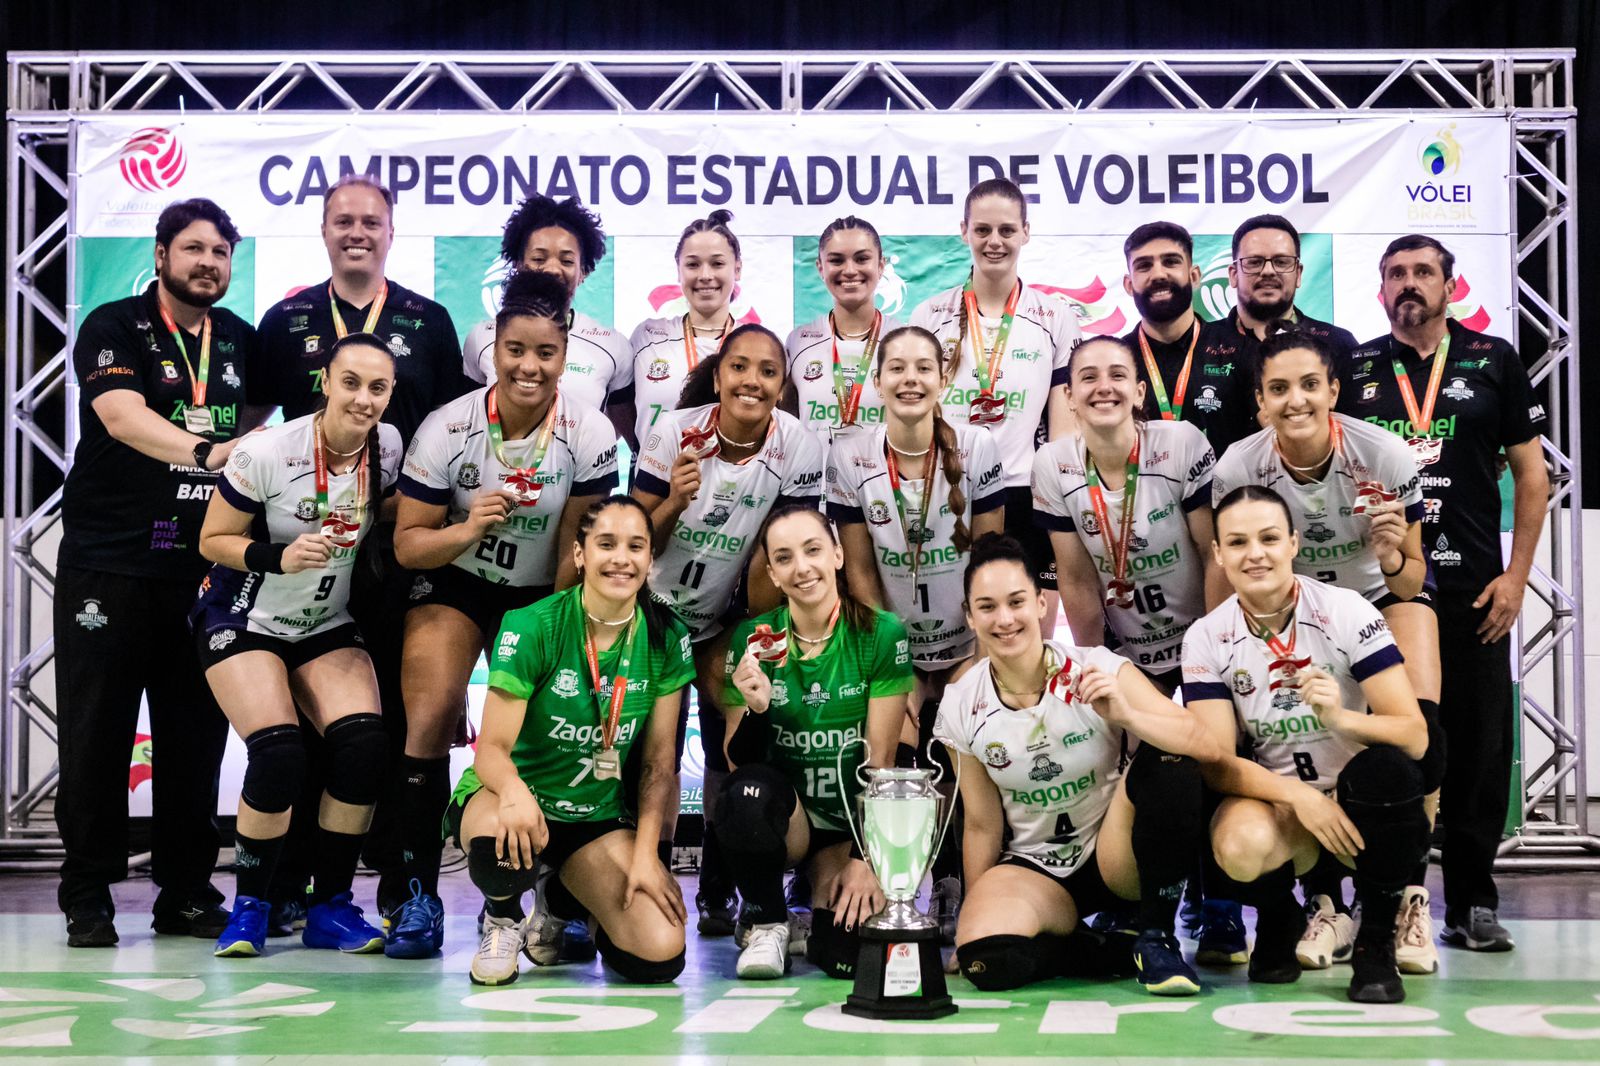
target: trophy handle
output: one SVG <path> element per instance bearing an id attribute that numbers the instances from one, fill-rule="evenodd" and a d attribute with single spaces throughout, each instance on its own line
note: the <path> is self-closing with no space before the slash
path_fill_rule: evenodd
<path id="1" fill-rule="evenodd" d="M 930 738 L 925 754 L 929 763 L 937 773 L 930 783 L 935 786 L 940 785 L 946 775 L 942 763 L 934 757 L 935 745 L 941 742 L 936 738 Z"/>
<path id="2" fill-rule="evenodd" d="M 959 754 L 955 759 L 955 792 L 949 799 L 944 823 L 934 844 L 932 855 L 937 855 L 942 847 L 952 821 L 959 797 L 961 774 L 961 768 Z M 941 765 L 941 777 L 934 781 L 942 780 L 943 770 Z"/>
<path id="3" fill-rule="evenodd" d="M 844 752 L 857 743 L 861 744 L 867 753 L 862 763 L 857 769 L 855 776 L 863 786 L 870 784 L 870 780 L 862 775 L 862 771 L 870 766 L 870 746 L 865 737 L 858 736 L 847 741 L 840 748 L 836 755 L 836 773 L 841 786 L 841 803 L 845 819 L 858 849 L 864 858 L 867 854 L 863 843 L 862 834 L 851 811 L 851 805 L 845 797 L 846 791 L 842 785 L 847 779 L 843 769 Z"/>

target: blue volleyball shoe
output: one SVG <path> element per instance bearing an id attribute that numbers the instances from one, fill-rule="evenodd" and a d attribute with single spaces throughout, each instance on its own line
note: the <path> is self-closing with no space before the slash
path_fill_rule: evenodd
<path id="1" fill-rule="evenodd" d="M 307 948 L 334 949 L 347 953 L 373 953 L 383 950 L 384 938 L 381 931 L 365 921 L 362 910 L 354 904 L 352 893 L 347 891 L 309 908 L 306 925 L 302 933 L 302 942 Z"/>
<path id="2" fill-rule="evenodd" d="M 1139 984 L 1147 991 L 1157 996 L 1186 996 L 1198 994 L 1200 990 L 1199 980 L 1193 969 L 1184 960 L 1177 940 L 1172 934 L 1159 930 L 1146 930 L 1134 941 L 1133 956 Z"/>
<path id="3" fill-rule="evenodd" d="M 412 895 L 398 910 L 384 948 L 384 954 L 390 958 L 411 959 L 427 958 L 441 951 L 444 938 L 444 910 L 441 902 L 437 897 L 423 892 L 419 881 L 413 879 L 410 884 Z"/>
<path id="4" fill-rule="evenodd" d="M 214 948 L 214 955 L 218 957 L 252 957 L 261 955 L 264 949 L 271 906 L 267 901 L 247 896 L 237 896 L 229 919 Z"/>

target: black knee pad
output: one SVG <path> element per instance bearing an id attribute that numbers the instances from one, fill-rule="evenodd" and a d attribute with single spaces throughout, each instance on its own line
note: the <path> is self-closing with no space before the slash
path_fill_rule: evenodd
<path id="1" fill-rule="evenodd" d="M 714 830 L 722 849 L 731 856 L 781 866 L 786 858 L 788 825 L 798 802 L 794 789 L 783 775 L 770 765 L 757 763 L 742 766 L 727 777 L 722 789 Z"/>
<path id="2" fill-rule="evenodd" d="M 1430 700 L 1418 700 L 1427 725 L 1428 737 L 1428 750 L 1417 763 L 1422 774 L 1424 794 L 1431 794 L 1441 787 L 1444 777 L 1447 759 L 1447 744 L 1446 735 L 1440 720 L 1438 704 Z"/>
<path id="3" fill-rule="evenodd" d="M 299 795 L 307 770 L 307 758 L 300 728 L 296 725 L 278 725 L 255 731 L 245 741 L 248 759 L 240 797 L 253 809 L 264 814 L 277 814 L 289 810 Z"/>
<path id="4" fill-rule="evenodd" d="M 496 858 L 496 841 L 493 837 L 479 836 L 471 838 L 467 847 L 469 875 L 473 883 L 487 896 L 494 899 L 517 898 L 535 887 L 536 869 L 515 868 L 508 859 Z"/>
<path id="5" fill-rule="evenodd" d="M 1132 835 L 1135 857 L 1142 869 L 1155 874 L 1154 866 L 1161 868 L 1153 883 L 1166 886 L 1189 877 L 1200 851 L 1205 828 L 1202 782 L 1199 764 L 1191 757 L 1171 754 L 1143 743 L 1128 767 L 1126 792 L 1135 809 Z"/>
<path id="6" fill-rule="evenodd" d="M 1373 745 L 1356 754 L 1339 775 L 1337 787 L 1338 802 L 1361 835 L 1365 846 L 1356 859 L 1357 876 L 1378 889 L 1402 889 L 1409 883 L 1418 864 L 1428 852 L 1430 830 L 1423 806 L 1424 782 L 1420 764 L 1390 745 Z"/>
<path id="7" fill-rule="evenodd" d="M 1018 935 L 993 935 L 971 941 L 958 947 L 957 952 L 962 972 L 973 985 L 983 991 L 1001 991 L 1021 987 L 1045 976 L 1035 938 Z"/>
<path id="8" fill-rule="evenodd" d="M 327 793 L 335 799 L 353 806 L 368 806 L 377 801 L 385 779 L 388 739 L 383 720 L 378 714 L 363 713 L 347 716 L 332 723 L 323 731 L 329 750 L 329 769 Z"/>
<path id="9" fill-rule="evenodd" d="M 813 909 L 811 929 L 807 939 L 806 958 L 827 976 L 840 979 L 853 979 L 860 950 L 860 938 L 858 932 L 834 925 L 836 914 L 832 909 Z"/>
<path id="10" fill-rule="evenodd" d="M 596 946 L 603 963 L 625 981 L 637 984 L 657 984 L 673 982 L 685 967 L 685 952 L 681 951 L 670 959 L 659 961 L 651 961 L 622 950 L 614 944 L 602 927 L 596 931 Z"/>

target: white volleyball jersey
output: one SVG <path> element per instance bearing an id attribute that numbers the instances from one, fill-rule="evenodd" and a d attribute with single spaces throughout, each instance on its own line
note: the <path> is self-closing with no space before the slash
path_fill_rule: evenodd
<path id="1" fill-rule="evenodd" d="M 1407 523 L 1422 520 L 1423 510 L 1419 473 L 1413 454 L 1401 438 L 1377 426 L 1336 413 L 1330 415 L 1342 429 L 1342 446 L 1322 481 L 1301 483 L 1292 478 L 1277 450 L 1275 429 L 1269 427 L 1233 444 L 1218 463 L 1213 482 L 1213 502 L 1219 502 L 1231 490 L 1249 483 L 1270 488 L 1285 499 L 1293 515 L 1301 546 L 1294 564 L 1296 573 L 1357 591 L 1372 601 L 1383 597 L 1388 591 L 1377 557 L 1370 545 L 1371 519 L 1353 512 L 1360 482 L 1376 482 L 1403 502 Z"/>
<path id="2" fill-rule="evenodd" d="M 835 429 L 839 427 L 841 414 L 833 368 L 834 347 L 836 342 L 841 374 L 847 386 L 854 383 L 859 372 L 864 383 L 855 419 L 855 426 L 881 425 L 885 416 L 883 399 L 873 380 L 874 366 L 860 367 L 866 344 L 866 339 L 834 339 L 827 313 L 793 330 L 786 340 L 789 378 L 797 391 L 799 420 L 826 445 Z M 879 332 L 879 340 L 903 323 L 885 314 Z M 874 352 L 872 362 L 876 363 L 878 355 Z"/>
<path id="3" fill-rule="evenodd" d="M 566 363 L 560 382 L 561 394 L 603 412 L 611 403 L 625 404 L 632 396 L 633 370 L 632 350 L 626 337 L 585 314 L 574 312 L 568 336 Z M 463 348 L 464 370 L 469 379 L 491 386 L 496 380 L 494 357 L 495 322 L 487 319 L 471 328 Z"/>
<path id="4" fill-rule="evenodd" d="M 1210 486 L 1215 458 L 1204 434 L 1190 423 L 1171 421 L 1145 422 L 1140 429 L 1140 458 L 1127 578 L 1136 585 L 1133 608 L 1105 607 L 1106 618 L 1128 656 L 1146 672 L 1159 673 L 1177 668 L 1184 631 L 1205 612 L 1204 577 L 1207 545 L 1194 545 L 1187 523 L 1188 512 L 1211 503 Z M 1084 440 L 1075 434 L 1048 443 L 1034 457 L 1032 487 L 1036 520 L 1043 528 L 1076 535 L 1093 559 L 1102 596 L 1115 575 L 1113 559 L 1096 517 L 1086 479 Z M 1102 492 L 1114 536 L 1120 536 L 1125 489 Z"/>
<path id="5" fill-rule="evenodd" d="M 679 315 L 645 320 L 636 327 L 629 341 L 633 354 L 632 378 L 636 408 L 636 439 L 643 445 L 649 429 L 664 413 L 677 409 L 680 391 L 691 368 L 684 342 L 684 317 Z M 722 335 L 697 335 L 694 339 L 697 363 L 712 356 L 720 349 Z"/>
<path id="6" fill-rule="evenodd" d="M 1235 595 L 1190 627 L 1183 648 L 1183 694 L 1186 705 L 1201 700 L 1229 700 L 1234 705 L 1239 732 L 1252 744 L 1254 760 L 1280 776 L 1295 777 L 1323 791 L 1333 788 L 1340 771 L 1362 747 L 1324 728 L 1314 709 L 1301 701 L 1298 688 L 1276 682 L 1269 674 L 1278 656 L 1262 639 L 1251 632 Z M 1360 713 L 1368 707 L 1359 683 L 1403 660 L 1383 617 L 1360 593 L 1299 576 L 1300 599 L 1295 614 L 1293 655 L 1327 671 L 1339 683 L 1344 707 Z M 1287 645 L 1287 630 L 1278 637 Z"/>
<path id="7" fill-rule="evenodd" d="M 960 752 L 980 760 L 1000 794 L 1005 820 L 1012 836 L 1003 846 L 1005 853 L 1026 858 L 1060 876 L 1071 874 L 1092 859 L 1099 828 L 1120 779 L 1123 731 L 1110 726 L 1089 704 L 1065 700 L 1048 690 L 1038 706 L 1020 710 L 1005 706 L 997 693 L 987 657 L 946 688 L 938 712 L 934 735 Z M 1067 661 L 1094 666 L 1114 676 L 1129 661 L 1103 647 L 1079 648 L 1053 641 L 1045 642 L 1058 669 Z"/>
<path id="8" fill-rule="evenodd" d="M 1024 285 L 994 387 L 995 395 L 1006 400 L 1006 420 L 990 429 L 999 444 L 1008 487 L 1027 487 L 1030 480 L 1036 433 L 1042 420 L 1051 387 L 1067 383 L 1067 359 L 1082 339 L 1075 314 L 1068 302 Z M 947 354 L 947 364 L 955 367 L 953 379 L 942 400 L 946 419 L 968 425 L 971 403 L 980 393 L 977 364 L 983 353 L 973 354 L 969 338 L 962 331 L 963 286 L 958 286 L 926 300 L 913 311 L 910 323 L 930 330 L 941 340 Z M 981 317 L 985 349 L 993 348 L 1001 323 L 1000 316 Z"/>
<path id="9" fill-rule="evenodd" d="M 924 491 L 931 491 L 926 531 L 922 534 L 915 582 L 911 570 L 911 550 L 888 475 L 885 454 L 887 428 L 881 424 L 836 436 L 829 452 L 827 475 L 827 510 L 838 524 L 864 523 L 873 543 L 876 567 L 887 598 L 886 608 L 906 623 L 913 662 L 919 667 L 939 669 L 971 654 L 972 637 L 963 610 L 963 577 L 968 557 L 952 546 L 956 519 L 949 506 L 949 483 L 940 463 L 936 464 L 930 488 L 924 484 L 920 462 L 912 472 L 918 477 L 901 481 L 907 521 L 918 522 Z M 984 429 L 960 425 L 955 428 L 962 471 L 960 488 L 967 500 L 962 516 L 970 532 L 973 517 L 1005 506 L 1004 478 L 995 441 Z"/>
<path id="10" fill-rule="evenodd" d="M 245 575 L 217 564 L 205 581 L 235 584 L 240 576 L 246 577 L 228 612 L 246 617 L 246 630 L 294 641 L 350 621 L 347 607 L 358 544 L 378 521 L 376 511 L 358 492 L 358 468 L 342 474 L 329 473 L 327 492 L 329 511 L 349 519 L 363 515 L 355 547 L 334 547 L 327 567 L 307 569 L 295 574 Z M 253 516 L 251 536 L 260 541 L 286 545 L 305 533 L 318 533 L 323 525 L 316 492 L 314 414 L 240 437 L 218 482 L 220 492 L 230 505 Z M 380 455 L 372 457 L 367 476 L 379 478 L 380 498 L 394 485 L 401 460 L 400 435 L 394 427 L 382 422 L 379 427 Z"/>
<path id="11" fill-rule="evenodd" d="M 651 590 L 678 613 L 697 641 L 716 634 L 755 545 L 761 524 L 780 498 L 817 500 L 821 492 L 824 461 L 823 447 L 794 417 L 774 409 L 771 429 L 761 450 L 741 463 L 726 462 L 718 455 L 701 461 L 701 486 L 697 496 L 678 518 L 666 548 L 657 555 L 650 573 Z M 665 498 L 670 492 L 671 467 L 680 453 L 683 429 L 707 427 L 716 404 L 665 412 L 645 436 L 633 483 L 644 492 Z"/>
<path id="12" fill-rule="evenodd" d="M 618 485 L 616 432 L 607 418 L 594 408 L 569 398 L 563 385 L 557 396 L 556 423 L 535 479 L 542 487 L 537 503 L 516 507 L 508 519 L 452 561 L 456 566 L 488 583 L 524 586 L 553 586 L 557 566 L 556 541 L 563 510 L 569 499 L 611 493 Z M 503 486 L 508 470 L 496 456 L 487 432 L 487 389 L 479 389 L 451 401 L 428 415 L 412 440 L 399 481 L 400 492 L 424 503 L 447 506 L 449 524 L 464 522 L 477 496 Z M 502 452 L 511 463 L 532 463 L 541 427 L 536 427 L 526 438 L 504 441 Z"/>

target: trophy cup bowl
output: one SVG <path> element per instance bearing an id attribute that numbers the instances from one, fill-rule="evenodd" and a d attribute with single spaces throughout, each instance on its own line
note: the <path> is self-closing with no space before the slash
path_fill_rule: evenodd
<path id="1" fill-rule="evenodd" d="M 870 1018 L 928 1019 L 946 1016 L 957 1010 L 947 991 L 942 963 L 938 924 L 916 908 L 915 897 L 948 826 L 955 800 L 938 791 L 943 769 L 872 769 L 864 765 L 856 774 L 865 788 L 859 798 L 859 830 L 856 818 L 847 818 L 860 848 L 877 877 L 888 903 L 882 912 L 862 923 L 854 989 L 843 1008 L 845 1013 Z"/>

